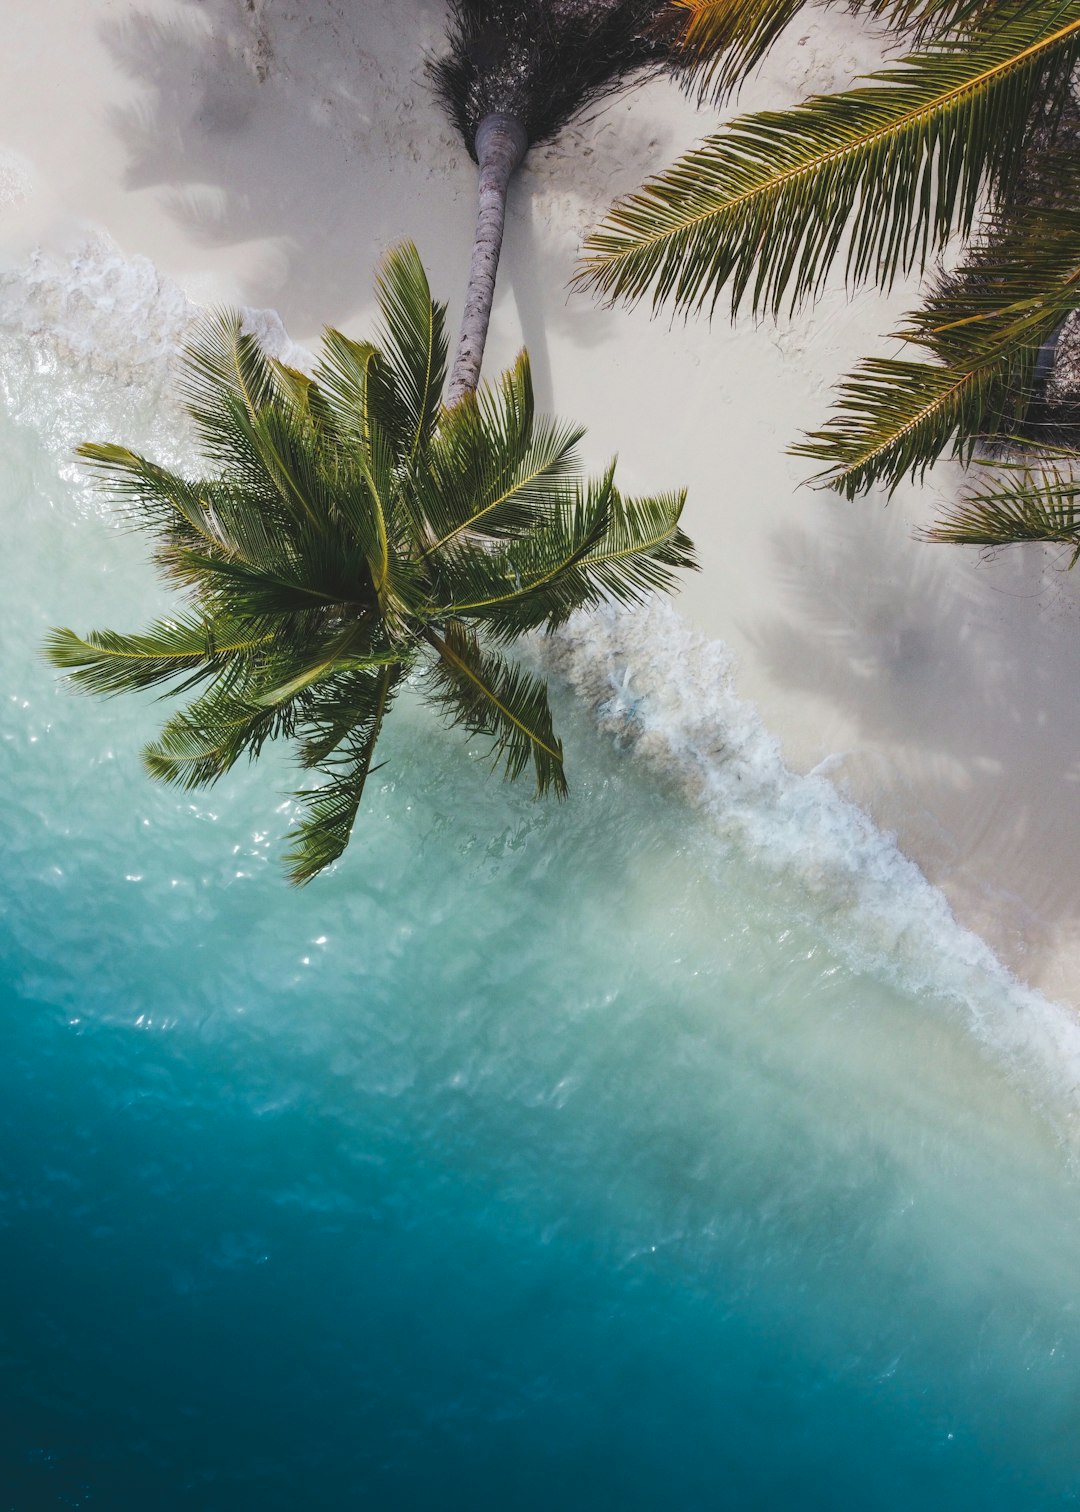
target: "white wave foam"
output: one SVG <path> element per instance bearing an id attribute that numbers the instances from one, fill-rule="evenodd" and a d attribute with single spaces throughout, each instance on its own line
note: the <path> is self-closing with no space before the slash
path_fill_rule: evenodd
<path id="1" fill-rule="evenodd" d="M 29 161 L 21 155 L 9 149 L 2 149 L 0 153 L 0 208 L 15 206 L 29 198 L 33 191 L 34 181 L 34 170 Z"/>
<path id="2" fill-rule="evenodd" d="M 145 448 L 170 465 L 179 465 L 191 449 L 186 415 L 174 395 L 175 360 L 201 311 L 175 282 L 162 276 L 148 258 L 124 256 L 104 234 L 90 237 L 67 258 L 38 251 L 25 265 L 0 273 L 0 386 L 10 415 L 37 430 L 69 479 L 80 480 L 71 454 L 80 442 L 124 436 L 129 444 Z M 289 339 L 280 318 L 274 310 L 243 310 L 245 327 L 257 335 L 271 354 L 298 366 L 308 355 Z M 109 508 L 100 495 L 85 492 L 82 501 L 98 509 Z"/>
<path id="3" fill-rule="evenodd" d="M 591 706 L 600 726 L 703 810 L 719 842 L 739 845 L 767 866 L 796 879 L 810 915 L 854 965 L 888 973 L 909 992 L 933 994 L 963 1009 L 979 1039 L 1016 1065 L 1038 1071 L 1041 1086 L 1073 1097 L 1080 1080 L 1080 1025 L 1070 1011 L 1015 982 L 984 941 L 958 925 L 944 897 L 865 814 L 841 796 L 822 772 L 802 777 L 790 771 L 755 709 L 736 693 L 728 650 L 696 633 L 668 601 L 657 601 L 633 613 L 614 609 L 578 618 L 539 650 L 544 662 Z M 176 356 L 200 311 L 145 258 L 126 258 L 104 237 L 89 242 L 68 260 L 38 254 L 27 266 L 0 275 L 0 383 L 10 414 L 39 432 L 65 474 L 77 478 L 70 453 L 80 440 L 122 438 L 175 465 L 189 448 L 181 409 L 170 391 Z M 245 322 L 277 357 L 307 367 L 310 356 L 291 341 L 273 311 L 245 311 Z M 101 508 L 100 500 L 86 488 L 87 507 Z"/>
<path id="4" fill-rule="evenodd" d="M 794 880 L 806 902 L 806 914 L 828 933 L 829 941 L 856 968 L 885 973 L 907 992 L 933 995 L 960 1009 L 981 1042 L 1019 1070 L 1037 1074 L 1041 1089 L 1067 1095 L 1071 1111 L 1080 1082 L 1080 1025 L 1071 1011 L 1016 981 L 983 940 L 957 922 L 945 897 L 875 824 L 818 772 L 802 777 L 785 766 L 779 747 L 753 706 L 737 695 L 728 648 L 697 633 L 668 600 L 656 600 L 633 612 L 613 607 L 579 618 L 540 648 L 541 660 L 590 705 L 600 726 L 704 811 L 719 842 L 737 845 L 763 865 Z"/>

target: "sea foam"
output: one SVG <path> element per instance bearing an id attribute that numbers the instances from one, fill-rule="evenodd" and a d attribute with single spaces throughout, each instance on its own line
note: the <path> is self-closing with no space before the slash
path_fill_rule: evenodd
<path id="1" fill-rule="evenodd" d="M 614 606 L 577 618 L 540 648 L 539 655 L 592 709 L 600 727 L 699 808 L 718 846 L 739 846 L 765 867 L 784 874 L 806 901 L 805 913 L 853 967 L 885 975 L 904 991 L 935 996 L 965 1017 L 980 1042 L 1072 1100 L 1080 1081 L 1080 1025 L 1071 1011 L 1018 982 L 981 938 L 958 923 L 945 896 L 881 829 L 822 773 L 800 775 L 785 765 L 779 745 L 752 704 L 739 696 L 729 648 L 698 633 L 668 600 L 654 600 L 633 612 Z"/>

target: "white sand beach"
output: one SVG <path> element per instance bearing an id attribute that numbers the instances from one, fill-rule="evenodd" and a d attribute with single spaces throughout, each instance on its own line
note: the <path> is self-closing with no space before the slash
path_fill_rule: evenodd
<path id="1" fill-rule="evenodd" d="M 1020 978 L 1055 998 L 1079 1004 L 1080 705 L 1074 683 L 1080 636 L 1080 581 L 1056 552 L 1014 548 L 996 557 L 915 542 L 912 531 L 956 485 L 957 471 L 941 465 L 924 486 L 853 504 L 800 487 L 810 468 L 784 449 L 826 416 L 831 386 L 860 355 L 892 349 L 884 340 L 911 293 L 833 290 L 792 323 L 679 323 L 597 305 L 568 289 L 582 232 L 615 197 L 667 162 L 715 120 L 661 81 L 628 93 L 529 158 L 514 190 L 486 371 L 493 372 L 524 342 L 532 355 L 541 405 L 586 424 L 591 461 L 620 452 L 624 485 L 637 490 L 689 486 L 688 526 L 704 567 L 680 600 L 693 625 L 732 648 L 740 693 L 755 703 L 796 771 L 819 769 L 888 831 Z M 145 257 L 195 299 L 277 309 L 294 339 L 310 343 L 325 322 L 362 334 L 370 323 L 372 271 L 388 244 L 412 237 L 456 323 L 472 235 L 475 169 L 436 108 L 424 75 L 424 57 L 439 48 L 443 0 L 44 0 L 8 8 L 5 87 L 0 94 L 0 268 L 17 268 L 39 247 L 60 259 L 105 234 L 126 257 Z M 876 40 L 835 9 L 797 26 L 742 94 L 740 109 L 782 104 L 844 84 L 878 59 Z"/>

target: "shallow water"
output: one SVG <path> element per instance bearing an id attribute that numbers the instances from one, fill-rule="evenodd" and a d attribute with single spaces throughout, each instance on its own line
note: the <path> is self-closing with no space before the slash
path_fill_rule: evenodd
<path id="1" fill-rule="evenodd" d="M 62 463 L 70 426 L 100 420 L 108 436 L 146 401 L 103 358 L 66 376 L 48 343 L 5 370 L 11 418 L 0 420 L 8 588 L 0 607 L 5 766 L 0 1210 L 3 1226 L 1 1506 L 275 1512 L 304 1507 L 587 1509 L 1030 1509 L 1072 1504 L 1080 1495 L 1080 1189 L 1074 1153 L 1076 1033 L 1056 1009 L 1014 989 L 892 850 L 818 786 L 787 783 L 723 705 L 725 765 L 696 805 L 628 753 L 656 706 L 646 669 L 614 681 L 605 717 L 638 722 L 613 742 L 565 691 L 557 699 L 575 787 L 562 807 L 490 780 L 481 754 L 407 702 L 387 734 L 382 770 L 345 861 L 301 894 L 286 889 L 277 866 L 294 775 L 273 756 L 195 799 L 151 786 L 136 755 L 162 712 L 152 703 L 73 699 L 34 654 L 48 624 L 135 626 L 159 603 L 137 540 L 121 535 Z M 589 631 L 559 663 L 581 683 Z"/>

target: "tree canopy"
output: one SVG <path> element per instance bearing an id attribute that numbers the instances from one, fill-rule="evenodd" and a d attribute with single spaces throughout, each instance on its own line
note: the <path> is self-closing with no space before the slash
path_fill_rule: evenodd
<path id="1" fill-rule="evenodd" d="M 613 465 L 597 479 L 582 479 L 577 453 L 581 429 L 536 416 L 527 354 L 502 378 L 446 410 L 441 403 L 447 356 L 443 306 L 434 302 L 415 247 L 403 245 L 388 255 L 378 281 L 381 328 L 370 344 L 328 329 L 311 375 L 269 359 L 231 311 L 210 316 L 187 351 L 184 393 L 209 470 L 203 477 L 180 476 L 117 444 L 87 444 L 80 453 L 101 475 L 137 527 L 149 533 L 163 578 L 187 596 L 189 608 L 138 633 L 53 631 L 46 652 L 82 691 L 107 695 L 157 687 L 196 697 L 170 718 L 143 756 L 150 775 L 185 788 L 205 787 L 276 738 L 293 740 L 300 766 L 323 780 L 297 794 L 302 812 L 287 859 L 291 880 L 303 884 L 341 855 L 350 838 L 385 718 L 406 680 L 412 680 L 447 722 L 489 739 L 492 762 L 512 778 L 531 770 L 538 792 L 566 793 L 562 746 L 554 731 L 545 682 L 505 657 L 505 647 L 530 630 L 552 631 L 576 611 L 610 597 L 626 604 L 674 585 L 677 570 L 694 566 L 692 546 L 679 527 L 683 493 L 630 500 L 615 487 Z"/>

